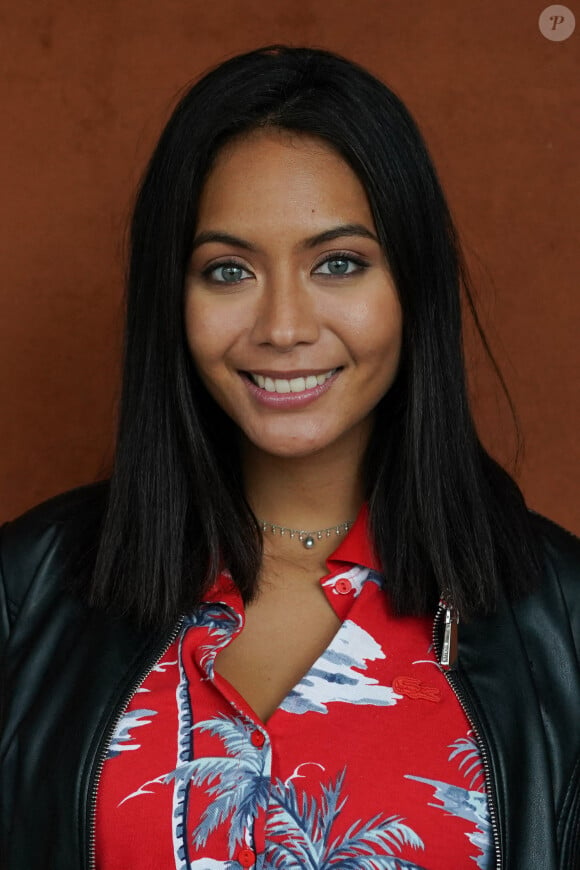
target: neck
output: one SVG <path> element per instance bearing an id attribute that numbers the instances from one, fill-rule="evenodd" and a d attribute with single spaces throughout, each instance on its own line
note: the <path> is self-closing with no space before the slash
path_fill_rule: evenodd
<path id="1" fill-rule="evenodd" d="M 246 442 L 242 455 L 245 486 L 248 498 L 257 519 L 288 528 L 314 531 L 342 524 L 355 518 L 364 499 L 364 493 L 361 469 L 364 449 L 354 450 L 352 442 L 347 450 L 338 445 L 329 447 L 320 453 L 303 457 L 281 457 L 265 453 Z M 328 557 L 338 544 L 338 538 L 333 536 L 316 543 L 309 555 L 297 539 L 265 533 L 266 552 L 273 555 L 277 552 L 302 559 L 309 557 L 319 563 Z"/>

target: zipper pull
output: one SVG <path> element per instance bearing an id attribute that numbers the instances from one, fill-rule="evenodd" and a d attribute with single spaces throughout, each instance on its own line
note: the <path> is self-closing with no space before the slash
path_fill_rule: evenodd
<path id="1" fill-rule="evenodd" d="M 458 648 L 458 628 L 459 618 L 455 609 L 450 604 L 445 604 L 445 617 L 443 641 L 441 656 L 441 666 L 448 667 L 454 665 L 457 660 Z"/>

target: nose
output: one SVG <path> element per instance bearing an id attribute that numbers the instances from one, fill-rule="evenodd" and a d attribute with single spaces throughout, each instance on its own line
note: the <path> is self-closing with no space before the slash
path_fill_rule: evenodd
<path id="1" fill-rule="evenodd" d="M 272 278 L 264 284 L 256 307 L 252 335 L 252 340 L 258 344 L 267 344 L 283 352 L 291 350 L 298 344 L 312 344 L 318 339 L 320 327 L 314 298 L 298 277 L 287 273 Z"/>

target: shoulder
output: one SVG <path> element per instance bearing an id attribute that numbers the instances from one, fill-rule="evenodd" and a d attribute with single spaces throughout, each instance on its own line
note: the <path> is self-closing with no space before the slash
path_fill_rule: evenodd
<path id="1" fill-rule="evenodd" d="M 544 557 L 544 570 L 550 573 L 564 586 L 580 593 L 580 538 L 549 519 L 534 512 L 530 512 L 532 526 Z"/>
<path id="2" fill-rule="evenodd" d="M 536 513 L 530 512 L 531 521 L 542 559 L 542 575 L 540 587 L 537 593 L 531 597 L 533 602 L 539 604 L 545 614 L 548 609 L 560 623 L 564 620 L 577 649 L 580 654 L 580 538 L 550 520 Z"/>
<path id="3" fill-rule="evenodd" d="M 0 529 L 0 574 L 3 617 L 11 621 L 32 589 L 41 585 L 46 592 L 50 586 L 66 582 L 65 574 L 78 572 L 83 561 L 96 553 L 100 529 L 106 506 L 108 493 L 108 483 L 104 482 L 78 488 L 55 497 L 35 507 L 16 519 L 6 523 Z"/>

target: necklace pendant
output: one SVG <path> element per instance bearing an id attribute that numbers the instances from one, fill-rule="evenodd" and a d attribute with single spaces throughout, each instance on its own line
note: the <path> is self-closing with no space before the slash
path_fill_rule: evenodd
<path id="1" fill-rule="evenodd" d="M 330 538 L 334 534 L 339 535 L 348 533 L 354 522 L 350 520 L 341 524 L 314 531 L 308 532 L 303 529 L 294 529 L 259 520 L 258 520 L 263 532 L 268 532 L 273 535 L 288 536 L 292 541 L 296 536 L 305 549 L 309 550 L 313 548 L 317 540 L 320 541 L 325 538 Z"/>

